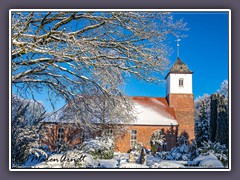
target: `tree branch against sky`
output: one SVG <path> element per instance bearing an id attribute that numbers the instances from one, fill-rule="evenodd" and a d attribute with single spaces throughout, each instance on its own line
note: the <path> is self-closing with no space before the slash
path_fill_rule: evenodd
<path id="1" fill-rule="evenodd" d="M 90 96 L 95 95 L 108 98 L 108 103 L 115 106 L 117 101 L 129 106 L 124 95 L 124 84 L 128 77 L 134 77 L 150 83 L 157 83 L 161 81 L 161 77 L 168 68 L 168 59 L 170 50 L 169 41 L 174 36 L 181 37 L 182 32 L 187 30 L 186 24 L 181 21 L 174 21 L 171 13 L 163 12 L 12 12 L 12 24 L 11 29 L 12 47 L 12 83 L 15 93 L 22 96 L 27 96 L 31 95 L 34 98 L 36 92 L 41 93 L 47 93 L 50 100 L 53 106 L 57 98 L 64 99 L 67 103 L 73 100 L 78 96 Z"/>
<path id="2" fill-rule="evenodd" d="M 168 50 L 166 44 L 166 40 L 169 34 L 175 35 L 186 27 L 181 21 L 174 23 L 172 17 L 169 13 L 155 12 L 62 12 L 13 12 L 12 17 L 12 84 L 42 84 L 51 87 L 66 97 L 77 94 L 63 86 L 65 81 L 75 84 L 87 81 L 104 92 L 106 90 L 96 81 L 94 76 L 98 70 L 102 68 L 111 70 L 115 69 L 112 73 L 117 70 L 121 71 L 122 75 L 130 74 L 134 76 L 150 82 L 160 80 L 154 76 L 153 72 L 163 73 L 167 66 L 167 60 Z M 96 76 L 102 76 L 99 72 Z M 72 80 L 78 79 L 77 82 Z M 57 80 L 64 80 L 59 82 Z"/>

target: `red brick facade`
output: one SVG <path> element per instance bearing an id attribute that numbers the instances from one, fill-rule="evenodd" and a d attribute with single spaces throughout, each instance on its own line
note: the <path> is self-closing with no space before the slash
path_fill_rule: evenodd
<path id="1" fill-rule="evenodd" d="M 75 126 L 70 124 L 48 123 L 43 123 L 41 129 L 41 135 L 44 137 L 41 139 L 41 143 L 42 145 L 46 145 L 51 149 L 49 150 L 54 150 L 56 147 L 56 143 L 58 139 L 58 130 L 59 128 L 63 128 L 65 130 L 63 131 L 64 137 L 63 141 L 67 143 L 71 146 L 69 147 L 72 147 L 77 144 L 80 144 L 81 142 L 81 137 L 76 137 L 77 134 L 79 134 L 80 130 L 76 128 L 73 127 Z"/>
<path id="2" fill-rule="evenodd" d="M 159 113 L 161 113 L 160 108 L 163 108 L 178 122 L 178 125 L 144 125 L 139 124 L 131 125 L 127 126 L 127 131 L 122 137 L 117 139 L 115 143 L 115 151 L 126 152 L 131 148 L 130 141 L 130 130 L 137 130 L 137 141 L 150 150 L 150 138 L 153 133 L 157 130 L 161 130 L 164 134 L 166 139 L 167 145 L 167 150 L 171 150 L 176 144 L 177 135 L 185 135 L 188 139 L 190 143 L 194 138 L 194 107 L 193 94 L 169 94 L 166 99 L 162 98 L 159 99 L 155 98 L 149 98 L 145 97 L 145 99 L 141 97 L 135 97 L 135 103 L 137 99 L 139 104 L 140 103 L 155 109 L 157 112 L 159 108 Z M 56 148 L 56 144 L 58 137 L 58 129 L 62 127 L 64 130 L 64 141 L 68 143 L 72 147 L 77 144 L 81 144 L 81 137 L 75 137 L 76 134 L 79 134 L 80 130 L 73 125 L 64 123 L 61 124 L 57 123 L 44 123 L 42 127 L 42 131 L 45 137 L 48 138 L 43 138 L 42 143 L 48 145 L 52 151 Z M 162 107 L 158 107 L 157 103 L 153 103 L 147 102 L 152 99 L 157 100 L 165 105 Z M 158 120 L 161 121 L 161 119 Z"/>
<path id="3" fill-rule="evenodd" d="M 142 143 L 143 146 L 149 149 L 151 149 L 150 142 L 150 138 L 154 131 L 158 130 L 162 130 L 165 136 L 167 144 L 167 150 L 169 150 L 174 147 L 176 143 L 177 127 L 178 126 L 152 126 L 154 125 L 147 126 L 135 125 L 133 126 L 129 126 L 127 131 L 122 137 L 115 141 L 115 151 L 126 152 L 131 148 L 130 143 L 130 131 L 133 130 L 137 130 L 137 143 Z"/>
<path id="4" fill-rule="evenodd" d="M 177 120 L 179 124 L 178 133 L 178 135 L 185 134 L 188 138 L 189 142 L 195 138 L 194 131 L 194 98 L 193 94 L 169 94 L 167 97 L 168 102 L 170 107 L 173 107 Z"/>
<path id="5" fill-rule="evenodd" d="M 148 125 L 150 126 L 142 125 L 130 125 L 127 129 L 126 133 L 119 138 L 115 141 L 115 151 L 126 152 L 131 149 L 130 142 L 130 131 L 133 130 L 137 130 L 137 143 L 142 143 L 143 146 L 149 149 L 151 149 L 150 142 L 150 138 L 154 131 L 159 130 L 161 130 L 164 134 L 166 139 L 167 145 L 167 150 L 169 150 L 175 146 L 178 128 L 178 126 L 160 126 Z M 47 145 L 50 149 L 51 150 L 55 150 L 56 148 L 56 144 L 58 137 L 58 129 L 60 128 L 64 128 L 64 142 L 66 142 L 72 147 L 77 144 L 81 144 L 81 137 L 74 138 L 74 134 L 79 134 L 79 130 L 70 125 L 64 124 L 56 124 L 46 123 L 42 125 L 42 133 L 45 137 L 41 140 L 41 144 L 43 145 Z"/>

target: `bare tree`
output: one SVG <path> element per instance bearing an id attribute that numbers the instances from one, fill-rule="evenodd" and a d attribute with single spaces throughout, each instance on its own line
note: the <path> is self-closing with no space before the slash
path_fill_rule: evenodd
<path id="1" fill-rule="evenodd" d="M 94 111 L 87 101 L 93 101 L 86 98 L 86 95 L 91 96 L 95 95 L 99 97 L 96 106 L 102 106 L 102 110 L 106 109 L 104 103 L 107 102 L 107 106 L 113 111 L 107 113 L 117 113 L 113 117 L 128 117 L 127 120 L 133 119 L 130 115 L 131 106 L 124 93 L 124 84 L 128 77 L 132 76 L 147 82 L 157 83 L 161 81 L 161 76 L 167 68 L 170 49 L 168 45 L 169 39 L 173 36 L 181 37 L 181 32 L 186 29 L 186 24 L 181 21 L 174 21 L 172 14 L 165 12 L 12 12 L 11 26 L 12 48 L 12 84 L 17 89 L 17 93 L 24 95 L 32 94 L 33 98 L 35 92 L 46 92 L 53 105 L 58 98 L 62 98 L 68 102 L 74 102 L 77 95 L 84 105 L 76 118 L 82 117 L 82 121 L 89 121 L 90 117 L 86 114 L 83 116 L 84 109 L 94 113 Z M 101 111 L 102 123 L 106 112 Z M 72 103 L 73 107 L 78 110 L 76 103 Z M 105 98 L 103 102 L 99 103 L 103 97 Z"/>

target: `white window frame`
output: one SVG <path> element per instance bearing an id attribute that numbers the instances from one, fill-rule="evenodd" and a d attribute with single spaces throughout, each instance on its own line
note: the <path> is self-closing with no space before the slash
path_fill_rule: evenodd
<path id="1" fill-rule="evenodd" d="M 134 147 L 135 144 L 137 144 L 137 130 L 130 130 L 130 146 L 131 148 Z"/>

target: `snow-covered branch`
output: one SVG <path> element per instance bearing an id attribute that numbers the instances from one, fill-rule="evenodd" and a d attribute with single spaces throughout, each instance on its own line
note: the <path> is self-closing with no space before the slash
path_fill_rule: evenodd
<path id="1" fill-rule="evenodd" d="M 95 96 L 95 101 L 100 104 L 94 106 L 92 101 L 82 98 L 81 105 L 72 104 L 73 108 L 78 111 L 74 119 L 78 120 L 78 114 L 82 114 L 82 121 L 88 121 L 92 117 L 104 120 L 99 114 L 103 115 L 111 119 L 118 119 L 133 120 L 134 118 L 130 115 L 131 105 L 124 94 L 124 86 L 130 75 L 146 82 L 157 83 L 162 81 L 162 76 L 168 68 L 168 60 L 170 49 L 168 39 L 176 35 L 181 36 L 182 32 L 186 30 L 186 24 L 181 21 L 174 21 L 171 13 L 159 12 L 69 12 L 13 12 L 11 21 L 12 55 L 12 84 L 19 90 L 27 95 L 45 91 L 51 101 L 57 98 L 62 98 L 68 103 L 75 102 L 78 97 Z M 94 107 L 101 111 L 101 113 L 94 112 Z M 87 111 L 92 113 L 91 117 L 87 112 Z M 81 112 L 78 106 L 82 106 Z"/>

